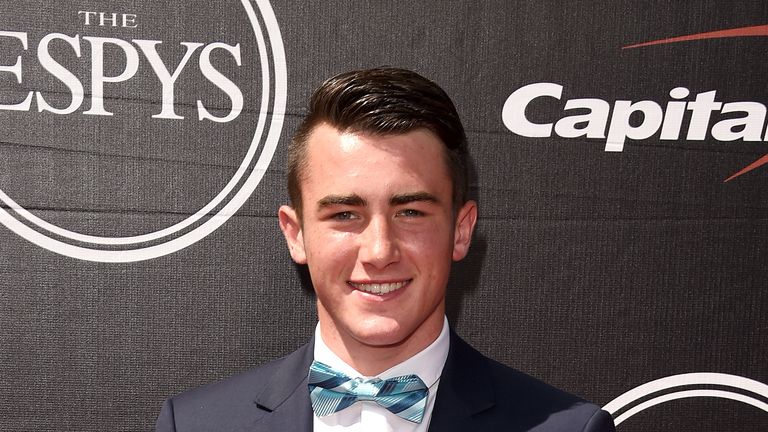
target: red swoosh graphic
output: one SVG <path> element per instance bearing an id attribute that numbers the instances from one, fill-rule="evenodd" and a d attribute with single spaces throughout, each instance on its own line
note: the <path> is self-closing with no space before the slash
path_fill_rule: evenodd
<path id="1" fill-rule="evenodd" d="M 768 36 L 768 25 L 763 25 L 744 27 L 732 29 L 707 32 L 669 38 L 650 41 L 626 46 L 621 49 L 628 49 L 654 45 L 673 43 L 686 41 L 710 39 L 720 38 L 735 37 Z"/>
<path id="2" fill-rule="evenodd" d="M 743 37 L 768 36 L 768 25 L 762 25 L 752 26 L 723 30 L 700 33 L 669 38 L 656 40 L 625 46 L 621 49 L 628 49 L 656 45 L 673 43 L 687 41 L 735 37 Z M 768 163 L 768 153 L 760 158 L 724 180 L 724 182 L 727 182 Z"/>
<path id="3" fill-rule="evenodd" d="M 755 169 L 759 167 L 768 163 L 768 153 L 754 162 L 735 173 L 726 179 L 724 183 L 729 181 L 739 176 Z"/>

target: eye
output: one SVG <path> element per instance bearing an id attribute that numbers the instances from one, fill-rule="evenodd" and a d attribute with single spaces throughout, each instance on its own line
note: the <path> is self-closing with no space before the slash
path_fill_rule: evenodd
<path id="1" fill-rule="evenodd" d="M 342 211 L 344 212 L 340 212 L 333 214 L 331 218 L 335 220 L 339 220 L 342 221 L 347 220 L 351 220 L 356 218 L 355 214 L 349 211 Z"/>
<path id="2" fill-rule="evenodd" d="M 398 211 L 397 216 L 409 217 L 409 218 L 422 216 L 425 214 L 424 213 L 418 210 L 412 209 L 403 209 L 403 210 Z"/>

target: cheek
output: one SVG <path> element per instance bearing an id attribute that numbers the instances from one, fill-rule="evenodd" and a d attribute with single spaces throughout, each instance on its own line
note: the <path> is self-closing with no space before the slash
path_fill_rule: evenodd
<path id="1" fill-rule="evenodd" d="M 453 246 L 453 230 L 441 224 L 431 224 L 415 230 L 407 230 L 400 235 L 402 247 L 408 249 L 411 253 L 416 254 L 424 259 L 428 257 L 437 258 L 443 256 L 451 257 Z"/>
<path id="2" fill-rule="evenodd" d="M 305 247 L 307 255 L 307 260 L 313 272 L 324 273 L 332 273 L 342 271 L 345 266 L 349 265 L 350 260 L 354 266 L 355 253 L 354 240 L 348 233 L 325 233 L 321 235 L 315 233 L 305 239 Z"/>

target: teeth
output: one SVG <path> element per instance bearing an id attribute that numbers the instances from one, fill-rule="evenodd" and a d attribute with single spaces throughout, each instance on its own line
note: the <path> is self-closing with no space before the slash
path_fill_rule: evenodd
<path id="1" fill-rule="evenodd" d="M 403 281 L 404 282 L 388 283 L 350 283 L 355 288 L 365 292 L 380 295 L 386 294 L 392 292 L 405 286 L 407 282 Z"/>

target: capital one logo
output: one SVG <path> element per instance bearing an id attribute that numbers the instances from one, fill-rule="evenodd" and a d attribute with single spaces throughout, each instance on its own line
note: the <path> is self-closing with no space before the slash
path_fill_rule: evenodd
<path id="1" fill-rule="evenodd" d="M 82 139 L 94 141 L 74 150 L 65 143 L 61 147 L 83 159 L 102 155 L 88 147 L 129 146 L 139 142 L 163 155 L 174 152 L 174 146 L 197 153 L 202 142 L 211 154 L 226 139 L 243 139 L 227 180 L 223 180 L 195 211 L 180 212 L 166 225 L 139 232 L 129 228 L 130 235 L 100 235 L 47 220 L 42 212 L 27 208 L 8 190 L 24 182 L 24 172 L 0 173 L 0 223 L 23 238 L 43 248 L 76 259 L 104 262 L 130 262 L 150 259 L 176 252 L 211 234 L 237 212 L 256 189 L 270 163 L 278 143 L 284 117 L 287 91 L 285 56 L 279 26 L 268 0 L 240 0 L 228 5 L 218 4 L 219 15 L 211 12 L 210 2 L 158 3 L 171 11 L 111 11 L 109 2 L 97 2 L 103 10 L 66 10 L 57 16 L 65 30 L 54 28 L 45 34 L 23 28 L 22 23 L 7 24 L 0 15 L 0 127 L 8 123 L 9 129 L 0 139 L 0 162 L 10 163 L 15 147 L 28 146 L 36 151 L 56 152 L 34 142 L 36 137 L 55 142 L 59 128 L 69 132 L 69 140 L 78 140 L 71 132 L 84 124 L 93 125 Z M 180 29 L 167 26 L 172 16 L 190 17 L 193 10 L 197 22 L 185 22 Z M 133 197 L 142 195 L 141 175 L 134 175 Z M 130 93 L 140 85 L 157 90 L 153 95 Z M 202 134 L 189 133 L 175 143 L 174 131 L 206 131 Z M 112 172 L 84 172 L 83 176 L 120 176 Z M 131 158 L 145 157 L 140 151 L 121 148 Z M 148 131 L 164 131 L 165 141 Z M 155 156 L 149 160 L 174 159 L 167 156 Z M 228 22 L 210 22 L 224 15 Z M 173 11 L 183 5 L 186 15 Z M 49 128 L 41 132 L 34 129 L 40 125 Z M 235 16 L 239 25 L 230 29 Z M 35 88 L 55 85 L 54 90 Z M 154 183 L 150 187 L 161 188 L 166 185 Z"/>
<path id="2" fill-rule="evenodd" d="M 505 102 L 502 111 L 503 124 L 513 133 L 527 137 L 550 137 L 554 134 L 563 138 L 591 138 L 605 140 L 605 152 L 623 152 L 627 139 L 644 140 L 658 134 L 660 140 L 674 140 L 701 141 L 712 139 L 721 142 L 731 142 L 739 140 L 746 142 L 768 142 L 768 123 L 766 119 L 766 105 L 757 101 L 719 101 L 716 89 L 709 89 L 693 94 L 687 87 L 679 86 L 669 90 L 669 100 L 661 103 L 651 100 L 624 100 L 608 101 L 598 98 L 575 98 L 564 101 L 562 115 L 543 121 L 535 122 L 526 116 L 526 109 L 537 100 L 563 100 L 564 86 L 557 83 L 541 82 L 526 85 L 512 92 Z M 763 25 L 682 36 L 652 41 L 623 47 L 629 49 L 696 40 L 742 37 L 768 36 L 768 25 Z M 728 181 L 768 163 L 767 154 L 724 179 Z M 688 127 L 684 128 L 684 118 L 689 118 Z M 643 119 L 639 122 L 632 120 L 638 117 Z"/>

